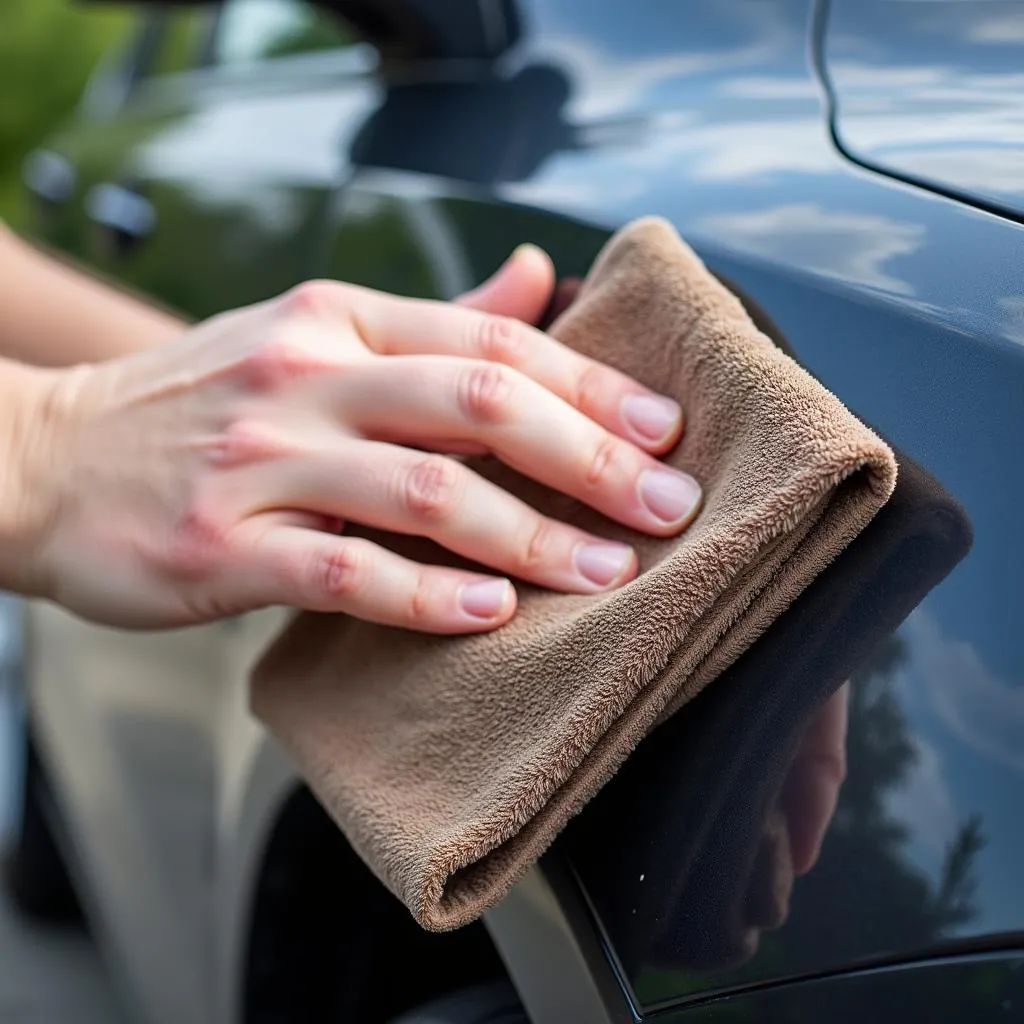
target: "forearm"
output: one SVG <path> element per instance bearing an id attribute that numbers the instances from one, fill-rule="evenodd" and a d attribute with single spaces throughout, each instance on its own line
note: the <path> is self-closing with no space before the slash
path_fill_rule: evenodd
<path id="1" fill-rule="evenodd" d="M 160 344 L 181 332 L 185 325 L 178 318 L 75 270 L 27 244 L 0 224 L 0 356 L 40 366 L 64 366 L 103 360 Z"/>

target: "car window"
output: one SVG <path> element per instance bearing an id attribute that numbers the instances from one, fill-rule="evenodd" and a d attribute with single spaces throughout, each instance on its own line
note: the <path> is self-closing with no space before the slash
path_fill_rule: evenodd
<path id="1" fill-rule="evenodd" d="M 210 56 L 213 64 L 222 66 L 241 65 L 299 53 L 351 46 L 359 41 L 344 21 L 335 14 L 299 0 L 228 0 L 223 5 L 212 44 Z"/>

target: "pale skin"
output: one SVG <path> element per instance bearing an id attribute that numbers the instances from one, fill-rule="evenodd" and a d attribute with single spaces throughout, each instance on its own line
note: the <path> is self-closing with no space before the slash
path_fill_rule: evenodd
<path id="1" fill-rule="evenodd" d="M 412 300 L 329 281 L 304 283 L 284 295 L 192 327 L 44 257 L 7 233 L 0 236 L 0 353 L 13 357 L 0 364 L 6 493 L 0 515 L 0 585 L 25 594 L 46 597 L 89 619 L 128 628 L 178 627 L 275 604 L 337 612 L 427 632 L 468 633 L 497 628 L 515 613 L 513 577 L 565 592 L 590 593 L 621 586 L 638 571 L 633 550 L 542 516 L 448 456 L 457 452 L 488 451 L 527 474 L 642 532 L 665 536 L 683 531 L 699 509 L 700 486 L 657 459 L 681 438 L 682 409 L 611 369 L 583 358 L 531 326 L 549 302 L 553 284 L 552 264 L 539 249 L 523 247 L 484 285 L 455 304 Z M 485 568 L 477 573 L 417 564 L 343 531 L 352 522 L 430 538 Z"/>

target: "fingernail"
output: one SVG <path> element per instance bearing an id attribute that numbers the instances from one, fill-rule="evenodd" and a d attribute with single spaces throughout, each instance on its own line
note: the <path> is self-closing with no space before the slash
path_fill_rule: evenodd
<path id="1" fill-rule="evenodd" d="M 483 299 L 505 269 L 510 266 L 519 258 L 529 252 L 539 253 L 543 257 L 543 251 L 537 246 L 530 243 L 523 243 L 515 248 L 503 263 L 485 280 L 460 296 L 460 301 L 465 304 L 471 304 L 476 301 Z"/>
<path id="2" fill-rule="evenodd" d="M 622 401 L 622 414 L 627 423 L 638 433 L 648 440 L 659 441 L 670 435 L 679 425 L 682 414 L 681 408 L 677 402 L 663 396 L 629 395 Z"/>
<path id="3" fill-rule="evenodd" d="M 505 579 L 494 579 L 468 583 L 462 587 L 460 594 L 460 605 L 465 612 L 475 617 L 487 619 L 496 617 L 506 607 L 510 593 L 511 583 Z"/>
<path id="4" fill-rule="evenodd" d="M 653 515 L 664 523 L 673 524 L 685 520 L 695 511 L 701 500 L 701 490 L 699 484 L 691 477 L 685 474 L 666 471 L 648 470 L 640 476 L 639 491 L 642 502 Z"/>
<path id="5" fill-rule="evenodd" d="M 511 254 L 510 259 L 515 259 L 530 253 L 544 255 L 543 251 L 537 245 L 530 243 L 522 243 L 515 248 Z"/>
<path id="6" fill-rule="evenodd" d="M 633 550 L 625 545 L 609 543 L 583 543 L 578 545 L 574 553 L 574 560 L 576 568 L 586 579 L 600 586 L 607 586 L 620 577 L 633 560 Z"/>

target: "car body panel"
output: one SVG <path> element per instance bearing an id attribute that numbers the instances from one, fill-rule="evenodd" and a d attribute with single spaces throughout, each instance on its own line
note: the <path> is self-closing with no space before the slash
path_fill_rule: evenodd
<path id="1" fill-rule="evenodd" d="M 823 23 L 822 58 L 834 103 L 834 123 L 838 141 L 855 160 L 1020 218 L 1024 210 L 1024 124 L 1018 99 L 1023 84 L 1018 53 L 1024 36 L 1024 3 L 1002 0 L 928 0 L 909 3 L 884 0 L 831 0 Z"/>
<path id="2" fill-rule="evenodd" d="M 698 973 L 641 962 L 628 947 L 658 925 L 642 914 L 608 941 L 631 970 L 638 1003 L 657 1003 L 679 990 L 707 989 L 837 967 L 866 958 L 913 954 L 943 941 L 1023 930 L 1024 895 L 1015 883 L 1024 841 L 1014 815 L 1021 782 L 1021 648 L 1014 586 L 1024 567 L 1024 550 L 1013 535 L 1020 483 L 1008 472 L 1024 430 L 1024 359 L 1013 318 L 1024 239 L 1017 225 L 854 167 L 833 147 L 807 44 L 813 11 L 804 3 L 757 4 L 691 10 L 600 13 L 522 48 L 512 78 L 561 54 L 570 114 L 551 152 L 519 180 L 499 154 L 521 150 L 499 122 L 483 147 L 491 155 L 493 195 L 479 194 L 480 168 L 474 154 L 433 153 L 425 140 L 416 156 L 370 145 L 361 160 L 385 166 L 359 172 L 340 193 L 329 274 L 377 287 L 447 297 L 488 273 L 518 241 L 529 237 L 548 248 L 561 274 L 581 274 L 611 228 L 645 212 L 667 216 L 710 264 L 766 309 L 807 367 L 963 502 L 974 531 L 973 551 L 909 618 L 897 638 L 901 661 L 884 684 L 865 682 L 850 738 L 861 741 L 846 790 L 871 789 L 870 811 L 886 821 L 866 851 L 853 842 L 828 844 L 819 867 L 797 885 L 790 919 L 739 972 Z M 677 879 L 664 877 L 662 898 L 648 891 L 660 881 L 644 867 L 682 838 L 652 815 L 647 828 L 606 810 L 601 796 L 585 814 L 605 844 L 569 854 L 600 917 L 623 921 L 622 908 L 665 908 Z M 945 921 L 941 904 L 950 847 L 969 841 L 972 816 L 980 816 L 984 844 L 972 857 L 973 896 Z M 644 807 L 643 793 L 675 766 L 664 750 L 643 772 L 639 754 L 616 782 L 624 803 Z M 893 713 L 900 735 L 892 749 L 871 749 L 862 729 L 884 711 Z M 452 98 L 422 107 L 425 123 L 465 104 Z M 528 12 L 527 25 L 554 18 L 553 6 Z M 646 13 L 662 25 L 658 34 L 641 24 Z M 692 56 L 679 51 L 684 28 Z M 442 281 L 441 265 L 459 268 Z"/>
<path id="3" fill-rule="evenodd" d="M 545 245 L 562 275 L 582 274 L 611 230 L 650 212 L 669 219 L 712 268 L 765 310 L 808 370 L 937 479 L 963 506 L 974 534 L 971 549 L 900 627 L 881 675 L 854 683 L 846 785 L 818 866 L 795 884 L 788 917 L 738 966 L 696 968 L 686 942 L 650 952 L 679 886 L 671 857 L 688 840 L 671 808 L 644 813 L 688 779 L 684 750 L 660 729 L 556 845 L 546 861 L 575 893 L 563 939 L 601 952 L 603 967 L 571 952 L 564 958 L 606 1002 L 611 1019 L 703 1001 L 711 995 L 881 961 L 893 963 L 994 941 L 1012 946 L 1024 931 L 1020 794 L 1024 737 L 1024 644 L 1017 593 L 1024 557 L 1016 512 L 1024 503 L 1024 479 L 1014 471 L 1024 434 L 1024 298 L 1017 269 L 1024 263 L 1024 233 L 1017 223 L 855 165 L 835 147 L 811 45 L 816 11 L 808 0 L 738 0 L 729 4 L 592 6 L 573 0 L 522 2 L 524 39 L 493 76 L 436 74 L 352 99 L 341 86 L 331 170 L 302 185 L 268 142 L 265 188 L 250 187 L 235 154 L 192 148 L 171 216 L 226 267 L 223 285 L 202 261 L 190 267 L 179 241 L 106 269 L 197 315 L 260 298 L 307 272 L 411 294 L 447 299 L 485 278 L 520 240 Z M 75 624 L 50 609 L 34 609 L 32 669 L 37 709 L 98 898 L 152 1020 L 202 1020 L 211 1000 L 226 1014 L 241 981 L 248 901 L 261 846 L 292 780 L 286 762 L 246 713 L 244 668 L 279 622 L 266 615 L 180 635 L 177 640 L 121 637 Z M 530 880 L 487 922 L 498 947 L 511 950 L 545 915 L 518 913 L 538 891 Z M 169 785 L 188 789 L 175 843 L 187 851 L 176 872 L 148 850 L 170 827 L 171 813 L 154 813 L 154 794 Z M 512 973 L 536 1024 L 556 1024 L 574 981 L 552 1002 L 549 984 L 528 968 Z M 239 231 L 209 216 L 207 178 L 245 199 Z M 163 956 L 181 953 L 191 965 L 173 983 L 206 985 L 196 1002 L 166 1001 Z M 300 214 L 253 238 L 278 180 Z M 169 946 L 148 951 L 134 937 L 148 926 Z M 842 638 L 823 631 L 814 641 L 839 656 Z M 761 727 L 757 710 L 734 726 L 741 737 Z M 964 851 L 950 892 L 949 844 Z M 119 818 L 137 831 L 116 841 L 108 831 Z M 188 123 L 178 137 L 218 139 Z M 163 725 L 183 742 L 163 750 Z M 153 193 L 161 232 L 165 193 Z M 962 830 L 977 817 L 982 843 Z M 881 714 L 890 731 L 871 744 Z M 166 176 L 174 159 L 146 165 Z M 254 110 L 291 109 L 256 99 Z M 131 782 L 140 755 L 144 785 Z M 333 110 L 330 87 L 316 101 Z M 730 831 L 728 806 L 716 826 Z M 564 886 L 552 905 L 565 912 Z M 551 927 L 537 941 L 559 942 Z M 714 778 L 715 758 L 700 767 Z M 733 748 L 721 760 L 735 770 Z"/>
<path id="4" fill-rule="evenodd" d="M 859 1024 L 866 1019 L 929 1021 L 942 1024 L 971 1020 L 972 1024 L 1003 1024 L 1018 1018 L 1024 993 L 1024 962 L 1020 956 L 991 955 L 929 962 L 898 970 L 886 969 L 851 973 L 821 980 L 813 980 L 762 992 L 742 993 L 707 1005 L 667 1014 L 661 1019 L 668 1024 L 744 1024 L 769 1021 L 785 1021 L 790 1024 L 827 1020 L 836 1024 Z"/>

